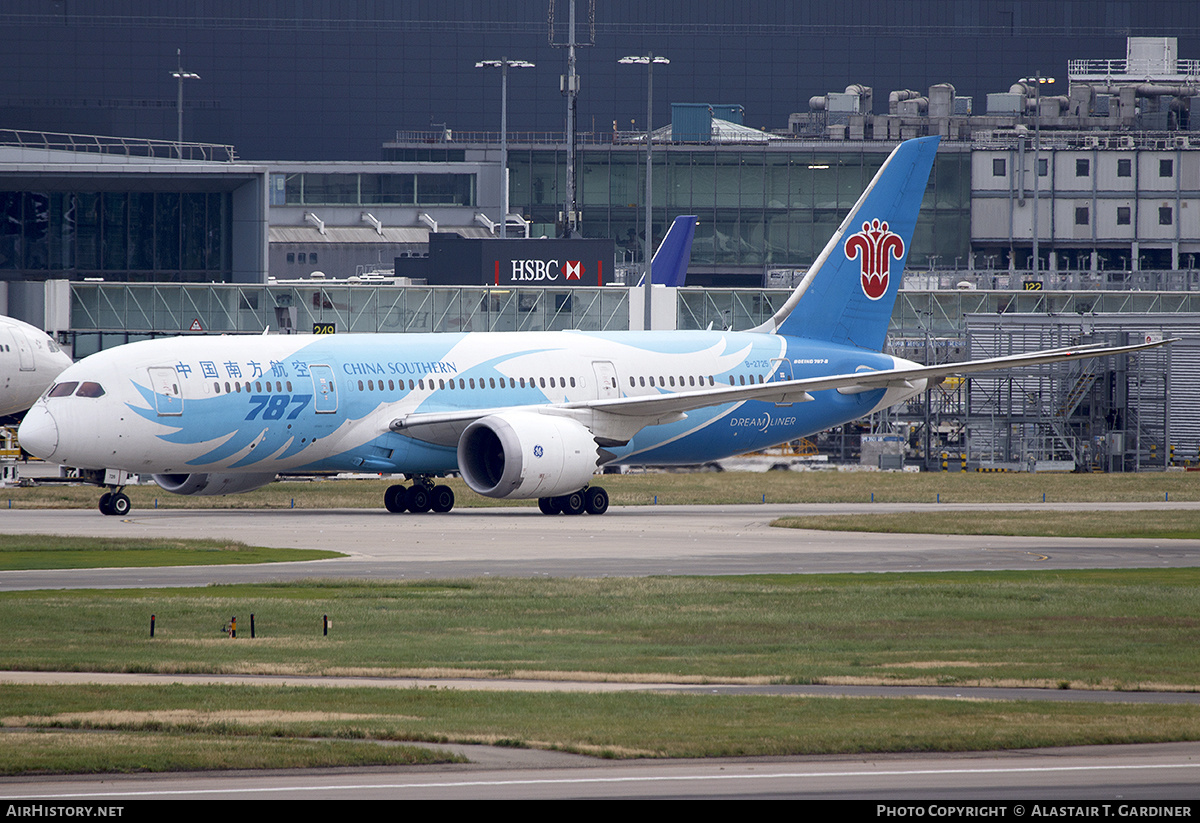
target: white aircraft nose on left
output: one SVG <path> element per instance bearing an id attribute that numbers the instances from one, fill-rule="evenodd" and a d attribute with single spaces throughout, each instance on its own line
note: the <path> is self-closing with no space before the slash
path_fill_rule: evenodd
<path id="1" fill-rule="evenodd" d="M 10 317 L 0 316 L 0 416 L 15 414 L 29 408 L 62 371 L 72 364 L 70 357 L 47 335 L 35 327 Z"/>
<path id="2" fill-rule="evenodd" d="M 50 459 L 58 448 L 58 430 L 56 421 L 44 403 L 37 403 L 26 414 L 18 430 L 18 440 L 23 448 L 32 455 L 44 459 Z"/>

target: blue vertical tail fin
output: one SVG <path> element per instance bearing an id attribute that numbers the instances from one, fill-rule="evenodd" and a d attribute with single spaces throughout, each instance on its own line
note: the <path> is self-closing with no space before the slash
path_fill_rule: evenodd
<path id="1" fill-rule="evenodd" d="M 676 287 L 684 285 L 696 227 L 697 216 L 693 215 L 676 217 L 653 256 L 651 263 L 652 284 Z"/>
<path id="2" fill-rule="evenodd" d="M 914 232 L 918 214 L 940 139 L 936 136 L 905 141 L 895 148 L 785 304 L 771 319 L 754 331 L 772 332 L 857 346 L 878 351 L 882 348 Z"/>

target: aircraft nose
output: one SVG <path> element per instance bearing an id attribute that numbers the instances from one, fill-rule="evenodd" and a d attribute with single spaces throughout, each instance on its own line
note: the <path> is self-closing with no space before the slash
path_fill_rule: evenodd
<path id="1" fill-rule="evenodd" d="M 49 459 L 58 448 L 58 428 L 53 416 L 43 403 L 36 403 L 26 414 L 18 430 L 18 441 L 23 449 L 40 458 Z"/>

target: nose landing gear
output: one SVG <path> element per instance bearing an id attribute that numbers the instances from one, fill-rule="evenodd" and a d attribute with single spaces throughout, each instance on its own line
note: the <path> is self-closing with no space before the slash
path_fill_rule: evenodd
<path id="1" fill-rule="evenodd" d="M 123 493 L 123 487 L 120 487 L 112 492 L 106 492 L 100 497 L 98 507 L 100 512 L 107 516 L 123 516 L 129 513 L 131 509 L 131 502 L 128 496 Z"/>
<path id="2" fill-rule="evenodd" d="M 130 498 L 123 492 L 127 485 L 137 483 L 138 475 L 123 470 L 115 469 L 94 470 L 88 469 L 78 469 L 78 475 L 80 479 L 105 489 L 98 502 L 98 510 L 105 516 L 126 516 L 132 509 Z"/>

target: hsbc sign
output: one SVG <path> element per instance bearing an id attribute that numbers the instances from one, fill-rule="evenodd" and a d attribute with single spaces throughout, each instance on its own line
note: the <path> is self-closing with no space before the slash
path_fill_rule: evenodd
<path id="1" fill-rule="evenodd" d="M 528 240 L 484 241 L 486 282 L 498 286 L 600 286 L 612 279 L 615 244 L 610 240 L 572 239 L 540 239 Z"/>
<path id="2" fill-rule="evenodd" d="M 428 258 L 396 258 L 396 275 L 425 279 L 430 285 L 481 284 L 498 286 L 565 287 L 602 285 L 612 280 L 614 270 L 615 244 L 613 240 L 577 239 L 517 239 L 465 238 L 455 234 L 439 233 L 430 235 Z"/>
<path id="3" fill-rule="evenodd" d="M 513 259 L 511 263 L 511 271 L 510 282 L 547 282 L 577 280 L 581 280 L 586 268 L 582 262 L 577 260 L 560 262 L 555 259 L 544 260 L 536 259 Z"/>

